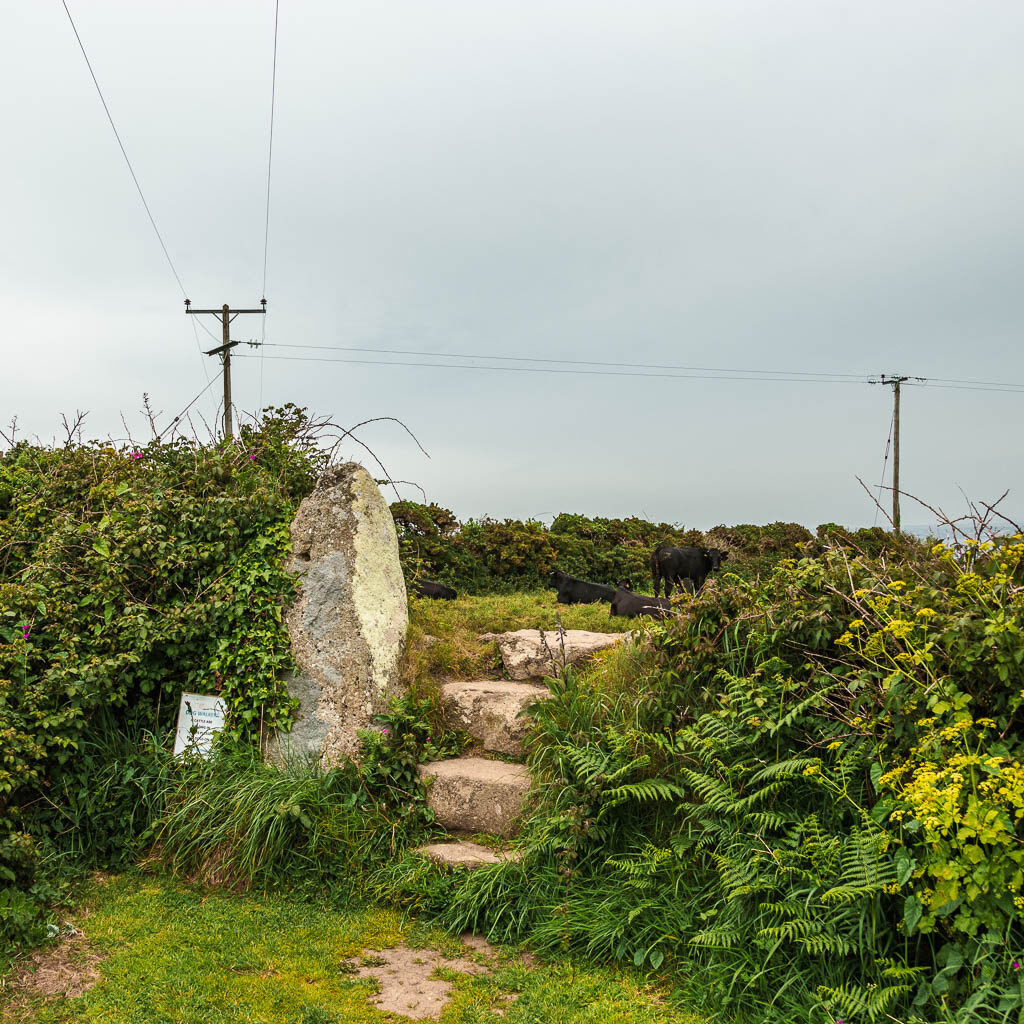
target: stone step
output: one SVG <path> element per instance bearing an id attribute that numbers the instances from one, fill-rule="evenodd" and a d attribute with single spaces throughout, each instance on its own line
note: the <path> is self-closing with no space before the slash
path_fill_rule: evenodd
<path id="1" fill-rule="evenodd" d="M 414 853 L 428 857 L 436 863 L 452 867 L 464 867 L 471 870 L 483 865 L 519 860 L 519 853 L 508 851 L 496 851 L 467 839 L 456 840 L 453 836 L 451 841 L 428 844 L 415 849 Z"/>
<path id="2" fill-rule="evenodd" d="M 466 731 L 488 751 L 515 757 L 522 756 L 522 742 L 531 725 L 528 719 L 520 717 L 524 709 L 537 702 L 552 697 L 547 687 L 533 684 L 503 680 L 478 680 L 474 681 L 454 681 L 444 684 L 441 689 L 441 700 L 449 726 Z"/>
<path id="3" fill-rule="evenodd" d="M 525 766 L 477 757 L 465 757 L 423 764 L 418 769 L 421 778 L 433 781 L 429 787 L 427 803 L 434 812 L 437 821 L 444 827 L 469 833 L 484 832 L 507 838 L 515 833 L 517 820 L 530 787 L 530 774 Z"/>
<path id="4" fill-rule="evenodd" d="M 583 663 L 599 652 L 625 641 L 627 633 L 602 633 L 580 630 L 554 630 L 522 629 L 498 634 L 490 633 L 481 635 L 478 639 L 497 643 L 505 668 L 511 679 L 520 681 L 562 675 L 567 666 Z"/>

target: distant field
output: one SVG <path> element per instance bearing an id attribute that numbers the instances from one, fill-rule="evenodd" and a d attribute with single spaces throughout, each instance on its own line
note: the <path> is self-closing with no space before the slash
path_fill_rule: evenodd
<path id="1" fill-rule="evenodd" d="M 500 678 L 503 672 L 496 643 L 477 639 L 482 634 L 524 629 L 556 629 L 560 621 L 563 628 L 605 632 L 625 632 L 637 627 L 637 620 L 611 616 L 608 603 L 581 605 L 559 605 L 554 590 L 502 595 L 465 596 L 452 601 L 413 598 L 410 602 L 410 623 L 403 669 L 406 683 L 422 683 L 443 678 Z"/>

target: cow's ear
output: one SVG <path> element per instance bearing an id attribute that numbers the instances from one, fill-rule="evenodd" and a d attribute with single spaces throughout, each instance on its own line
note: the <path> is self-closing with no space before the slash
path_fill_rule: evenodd
<path id="1" fill-rule="evenodd" d="M 727 551 L 722 550 L 720 554 L 720 559 L 721 561 L 725 561 L 727 559 L 728 555 L 728 551 Z"/>
<path id="2" fill-rule="evenodd" d="M 701 549 L 702 556 L 706 558 L 707 557 L 709 557 L 710 553 L 708 549 L 704 548 L 705 549 Z"/>

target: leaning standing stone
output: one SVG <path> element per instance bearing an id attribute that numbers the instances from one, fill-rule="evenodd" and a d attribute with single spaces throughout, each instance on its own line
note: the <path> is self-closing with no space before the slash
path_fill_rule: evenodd
<path id="1" fill-rule="evenodd" d="M 301 592 L 284 616 L 298 670 L 288 681 L 289 694 L 301 702 L 291 732 L 270 738 L 268 753 L 275 761 L 292 753 L 316 757 L 325 768 L 359 752 L 358 730 L 368 728 L 398 689 L 399 665 L 408 623 L 408 606 L 394 522 L 388 506 L 371 476 L 358 464 L 348 463 L 329 469 L 312 493 L 302 503 L 291 526 L 292 554 L 287 567 L 300 578 Z"/>

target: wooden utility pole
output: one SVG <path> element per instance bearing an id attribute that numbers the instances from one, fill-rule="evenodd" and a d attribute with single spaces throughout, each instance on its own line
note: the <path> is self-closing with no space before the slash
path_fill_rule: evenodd
<path id="1" fill-rule="evenodd" d="M 897 535 L 900 533 L 901 523 L 899 498 L 900 438 L 900 406 L 901 384 L 905 378 L 895 378 L 892 382 L 894 400 L 893 423 L 893 487 L 892 492 L 893 510 L 892 514 L 894 531 Z"/>
<path id="2" fill-rule="evenodd" d="M 219 309 L 203 309 L 191 310 L 190 299 L 185 299 L 186 313 L 190 315 L 201 315 L 208 314 L 217 316 L 221 320 L 223 345 L 204 353 L 208 355 L 220 355 L 222 360 L 223 378 L 223 402 L 224 406 L 223 427 L 225 440 L 233 437 L 232 419 L 231 364 L 230 357 L 231 349 L 241 342 L 230 340 L 230 323 L 239 314 L 266 314 L 266 299 L 262 298 L 260 309 L 232 309 L 226 303 Z"/>
<path id="3" fill-rule="evenodd" d="M 926 378 L 882 374 L 878 379 L 870 380 L 871 384 L 884 384 L 892 387 L 894 397 L 893 420 L 893 473 L 892 496 L 892 520 L 894 531 L 898 535 L 901 531 L 901 522 L 899 498 L 900 494 L 900 409 L 901 385 L 908 381 L 918 381 L 923 382 Z"/>

